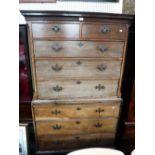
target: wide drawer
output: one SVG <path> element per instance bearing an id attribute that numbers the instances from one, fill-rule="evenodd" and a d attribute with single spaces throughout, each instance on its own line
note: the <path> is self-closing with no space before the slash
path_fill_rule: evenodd
<path id="1" fill-rule="evenodd" d="M 107 118 L 105 119 L 70 119 L 63 121 L 65 120 L 59 121 L 55 120 L 51 121 L 44 121 L 36 122 L 36 126 L 37 134 L 38 136 L 51 135 L 71 135 L 80 134 L 97 133 L 101 133 L 105 132 L 110 133 L 114 133 L 116 130 L 117 122 L 117 118 Z"/>
<path id="2" fill-rule="evenodd" d="M 97 57 L 122 57 L 123 50 L 124 46 L 124 42 L 112 42 L 94 41 L 40 41 L 36 40 L 35 42 L 34 40 L 34 47 L 35 57 L 94 57 L 92 58 Z"/>
<path id="3" fill-rule="evenodd" d="M 32 27 L 33 37 L 36 38 L 60 38 L 58 39 L 62 38 L 64 39 L 67 38 L 77 38 L 75 39 L 79 38 L 79 24 L 77 23 L 62 23 L 58 22 L 54 23 L 55 22 L 51 23 L 32 23 Z"/>
<path id="4" fill-rule="evenodd" d="M 126 25 L 117 24 L 115 23 L 116 24 L 110 23 L 112 24 L 102 23 L 94 23 L 96 24 L 90 23 L 86 23 L 82 25 L 82 38 L 85 39 L 108 39 L 125 40 L 126 38 L 127 33 L 127 29 Z"/>
<path id="5" fill-rule="evenodd" d="M 67 79 L 69 80 L 58 80 L 46 81 L 38 82 L 38 98 L 41 99 L 53 99 L 70 98 L 68 99 L 75 98 L 99 98 L 108 97 L 117 96 L 118 82 L 118 80 L 71 80 Z"/>
<path id="6" fill-rule="evenodd" d="M 60 78 L 64 79 L 65 78 L 93 78 L 112 79 L 119 79 L 120 75 L 121 65 L 121 61 L 109 60 L 71 60 L 73 59 L 67 60 L 57 60 L 53 59 L 51 60 L 45 59 L 47 60 L 36 60 L 36 68 L 37 80 L 50 80 L 53 78 Z"/>
<path id="7" fill-rule="evenodd" d="M 43 136 L 39 136 L 37 137 L 38 141 L 38 149 L 41 150 L 55 150 L 60 149 L 58 150 L 69 149 L 76 149 L 86 147 L 94 147 L 99 146 L 103 147 L 104 146 L 108 146 L 112 145 L 114 141 L 115 135 L 114 133 L 107 133 L 105 134 L 101 133 L 97 134 L 93 134 L 89 133 L 91 134 L 85 134 L 81 135 L 75 134 L 77 135 L 67 136 L 60 135 L 55 136 L 51 135 Z"/>
<path id="8" fill-rule="evenodd" d="M 36 105 L 33 107 L 35 115 L 35 121 L 44 120 L 51 120 L 55 119 L 59 120 L 64 119 L 64 120 L 70 118 L 94 118 L 113 117 L 118 117 L 119 113 L 120 105 L 120 103 L 99 103 L 87 104 L 83 103 L 83 104 L 64 105 Z"/>

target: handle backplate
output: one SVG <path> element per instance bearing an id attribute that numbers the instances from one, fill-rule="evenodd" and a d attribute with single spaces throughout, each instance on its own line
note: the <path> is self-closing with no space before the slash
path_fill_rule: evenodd
<path id="1" fill-rule="evenodd" d="M 110 32 L 110 28 L 107 26 L 103 26 L 99 29 L 99 33 L 100 32 L 104 34 Z"/>
<path id="2" fill-rule="evenodd" d="M 53 68 L 51 69 L 57 72 L 62 70 L 63 67 L 58 65 L 59 64 L 56 64 L 50 68 Z"/>
<path id="3" fill-rule="evenodd" d="M 55 130 L 59 130 L 63 127 L 61 125 L 55 124 L 57 125 L 53 125 L 52 128 Z"/>
<path id="4" fill-rule="evenodd" d="M 59 26 L 58 25 L 54 25 L 52 28 L 53 31 L 55 32 L 59 32 L 61 30 Z"/>
<path id="5" fill-rule="evenodd" d="M 53 90 L 57 92 L 59 92 L 63 90 L 63 87 L 62 87 L 58 85 L 57 84 L 54 88 L 53 86 Z"/>

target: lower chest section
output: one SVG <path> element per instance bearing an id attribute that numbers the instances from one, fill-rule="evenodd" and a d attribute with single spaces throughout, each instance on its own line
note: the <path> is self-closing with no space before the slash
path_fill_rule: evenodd
<path id="1" fill-rule="evenodd" d="M 121 100 L 117 100 L 109 101 L 110 100 L 99 102 L 95 101 L 95 102 L 89 101 L 85 102 L 81 102 L 55 103 L 41 103 L 33 105 L 33 111 L 35 115 L 35 128 L 36 132 L 37 148 L 40 151 L 47 151 L 73 150 L 79 148 L 99 146 L 112 146 L 114 141 L 117 127 L 119 112 L 120 112 Z"/>

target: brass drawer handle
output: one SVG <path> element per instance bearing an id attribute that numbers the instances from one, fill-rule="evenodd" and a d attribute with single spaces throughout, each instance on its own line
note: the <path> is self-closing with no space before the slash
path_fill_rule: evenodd
<path id="1" fill-rule="evenodd" d="M 57 110 L 55 110 L 51 112 L 52 114 L 57 115 L 61 113 L 61 111 L 56 109 Z"/>
<path id="2" fill-rule="evenodd" d="M 80 140 L 80 137 L 78 136 L 75 137 L 76 140 Z"/>
<path id="3" fill-rule="evenodd" d="M 85 45 L 81 42 L 79 43 L 78 44 L 79 47 L 81 47 Z"/>
<path id="4" fill-rule="evenodd" d="M 98 138 L 97 138 L 96 137 L 95 142 L 99 142 L 97 143 L 102 142 L 102 139 Z"/>
<path id="5" fill-rule="evenodd" d="M 96 87 L 95 85 L 95 89 L 98 89 L 100 92 L 100 90 L 104 90 L 105 88 L 106 87 L 100 84 L 99 83 Z"/>
<path id="6" fill-rule="evenodd" d="M 57 145 L 63 144 L 62 143 L 62 141 L 56 140 L 57 141 L 52 141 L 52 144 Z"/>
<path id="7" fill-rule="evenodd" d="M 52 27 L 52 29 L 54 32 L 58 32 L 62 29 L 57 25 L 56 25 Z"/>
<path id="8" fill-rule="evenodd" d="M 81 65 L 82 63 L 80 60 L 76 62 L 77 65 Z"/>
<path id="9" fill-rule="evenodd" d="M 76 110 L 81 110 L 81 108 L 79 107 L 77 107 Z"/>
<path id="10" fill-rule="evenodd" d="M 52 48 L 55 52 L 59 52 L 62 48 L 57 42 L 56 44 L 52 46 Z"/>
<path id="11" fill-rule="evenodd" d="M 62 70 L 63 67 L 58 65 L 59 64 L 56 64 L 50 68 L 54 69 L 53 70 L 57 72 Z"/>
<path id="12" fill-rule="evenodd" d="M 52 128 L 55 130 L 59 130 L 63 127 L 61 125 L 55 124 L 57 125 L 53 125 Z"/>
<path id="13" fill-rule="evenodd" d="M 57 84 L 54 88 L 53 86 L 53 90 L 57 92 L 59 92 L 63 90 L 63 87 L 62 87 L 58 85 Z"/>
<path id="14" fill-rule="evenodd" d="M 99 30 L 99 32 L 104 33 L 104 34 L 110 32 L 110 28 L 106 26 L 102 26 Z"/>
<path id="15" fill-rule="evenodd" d="M 103 125 L 103 124 L 98 122 L 98 124 L 97 122 L 94 126 L 97 128 L 101 128 Z"/>
<path id="16" fill-rule="evenodd" d="M 94 111 L 98 113 L 104 112 L 104 109 L 99 108 Z"/>
<path id="17" fill-rule="evenodd" d="M 98 49 L 99 51 L 103 53 L 108 50 L 108 48 L 103 46 L 99 46 Z"/>
<path id="18" fill-rule="evenodd" d="M 106 70 L 107 66 L 103 64 L 101 64 L 96 67 L 99 71 L 103 71 Z"/>
<path id="19" fill-rule="evenodd" d="M 79 84 L 83 83 L 79 80 L 80 81 L 76 81 L 76 84 Z"/>
<path id="20" fill-rule="evenodd" d="M 80 124 L 80 121 L 76 121 L 76 124 Z"/>

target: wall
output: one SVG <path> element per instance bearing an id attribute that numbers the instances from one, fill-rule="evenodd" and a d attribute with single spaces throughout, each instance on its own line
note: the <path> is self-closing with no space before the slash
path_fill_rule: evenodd
<path id="1" fill-rule="evenodd" d="M 79 2 L 77 1 L 73 2 L 69 2 L 57 1 L 57 3 L 30 3 L 28 4 L 24 3 L 20 4 L 20 10 L 48 10 L 65 11 L 76 11 L 93 12 L 97 12 L 114 13 L 122 13 L 122 10 L 123 0 L 119 0 L 119 3 L 105 2 L 85 2 L 87 1 Z"/>
<path id="2" fill-rule="evenodd" d="M 121 13 L 123 12 L 125 14 L 134 14 L 135 12 L 135 0 L 119 0 L 119 3 L 97 2 L 86 2 L 86 0 L 82 2 L 61 2 L 59 1 L 56 3 L 20 3 L 19 8 L 21 10 L 47 10 L 64 11 L 76 11 L 93 12 L 112 13 Z M 22 16 L 20 14 L 19 16 L 19 23 L 22 24 L 26 23 Z"/>
<path id="3" fill-rule="evenodd" d="M 135 0 L 123 0 L 123 13 L 126 14 L 135 14 Z"/>

